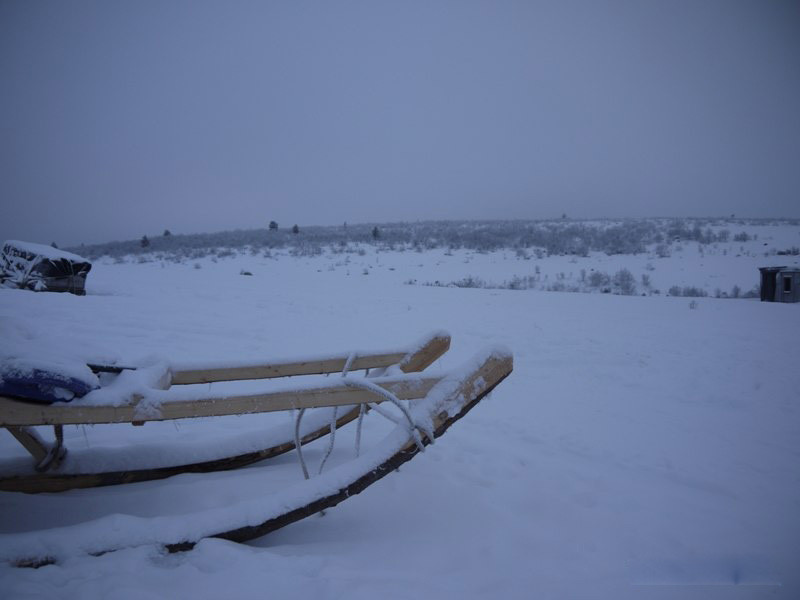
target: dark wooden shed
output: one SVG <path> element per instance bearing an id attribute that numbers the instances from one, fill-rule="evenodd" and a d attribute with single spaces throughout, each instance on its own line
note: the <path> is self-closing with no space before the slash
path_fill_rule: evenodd
<path id="1" fill-rule="evenodd" d="M 795 303 L 800 301 L 800 267 L 774 266 L 776 267 L 763 267 L 759 269 L 761 274 L 761 301 Z"/>

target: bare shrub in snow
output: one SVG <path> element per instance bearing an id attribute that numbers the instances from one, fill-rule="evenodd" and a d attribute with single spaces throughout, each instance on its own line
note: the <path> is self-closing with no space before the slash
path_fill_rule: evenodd
<path id="1" fill-rule="evenodd" d="M 636 292 L 635 278 L 629 270 L 623 268 L 615 273 L 613 280 L 614 285 L 622 295 L 634 295 Z"/>
<path id="2" fill-rule="evenodd" d="M 604 272 L 600 271 L 594 271 L 588 276 L 590 286 L 599 288 L 600 287 L 608 285 L 610 282 L 610 278 L 608 274 Z"/>
<path id="3" fill-rule="evenodd" d="M 485 288 L 486 284 L 481 278 L 472 276 L 468 276 L 458 281 L 452 283 L 453 286 L 461 288 Z"/>
<path id="4" fill-rule="evenodd" d="M 669 290 L 669 295 L 679 297 L 681 296 L 686 297 L 707 297 L 708 293 L 704 289 L 693 286 L 686 286 L 682 287 L 678 286 L 672 286 Z"/>
<path id="5" fill-rule="evenodd" d="M 760 298 L 760 289 L 759 285 L 756 285 L 748 291 L 744 293 L 741 297 L 746 299 L 755 298 Z"/>

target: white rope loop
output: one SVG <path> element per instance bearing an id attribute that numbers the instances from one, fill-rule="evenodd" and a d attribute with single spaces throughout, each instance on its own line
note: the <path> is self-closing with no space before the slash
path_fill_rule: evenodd
<path id="1" fill-rule="evenodd" d="M 355 379 L 347 376 L 356 358 L 355 352 L 349 354 L 342 371 L 342 376 L 347 387 L 362 389 L 377 395 L 398 408 L 404 418 L 402 419 L 385 410 L 376 403 L 369 403 L 369 407 L 385 418 L 399 425 L 405 424 L 408 432 L 420 452 L 424 452 L 425 448 L 420 432 L 429 438 L 430 443 L 434 443 L 434 432 L 414 422 L 407 408 L 394 394 L 372 382 L 364 379 Z M 327 461 L 331 455 L 334 447 L 338 415 L 338 406 L 333 408 L 330 423 L 330 433 L 328 446 L 319 466 L 318 474 L 321 474 Z M 309 472 L 303 456 L 300 433 L 301 421 L 306 409 L 301 409 L 297 415 L 295 423 L 295 446 L 305 479 L 309 479 Z M 363 418 L 367 410 L 367 404 L 360 405 L 357 425 L 355 447 L 356 456 L 360 455 L 360 449 Z"/>
<path id="2" fill-rule="evenodd" d="M 422 431 L 429 439 L 432 444 L 435 439 L 431 431 L 427 431 L 423 428 L 414 422 L 408 410 L 394 394 L 372 382 L 365 380 L 358 380 L 349 378 L 345 378 L 345 383 L 348 387 L 352 387 L 366 390 L 374 393 L 380 396 L 385 400 L 395 405 L 401 412 L 405 418 L 409 435 L 411 435 L 420 452 L 424 452 L 424 445 L 418 431 Z M 399 420 L 385 411 L 380 409 L 376 403 L 369 406 L 377 411 L 380 414 L 396 423 L 400 424 Z"/>
<path id="3" fill-rule="evenodd" d="M 318 474 L 321 474 L 328 459 L 332 453 L 334 446 L 338 415 L 338 406 L 333 408 L 330 424 L 330 430 L 329 443 L 318 470 Z M 309 479 L 308 469 L 304 459 L 300 435 L 300 425 L 305 409 L 301 409 L 297 416 L 295 424 L 295 446 L 305 479 Z M 342 372 L 342 377 L 346 377 L 351 367 L 357 356 L 356 352 L 351 352 L 345 362 Z"/>
<path id="4" fill-rule="evenodd" d="M 301 440 L 300 439 L 300 427 L 301 421 L 306 409 L 302 407 L 299 411 L 295 421 L 295 447 L 297 451 L 298 457 L 304 477 L 307 481 L 309 478 L 309 473 L 303 456 Z"/>

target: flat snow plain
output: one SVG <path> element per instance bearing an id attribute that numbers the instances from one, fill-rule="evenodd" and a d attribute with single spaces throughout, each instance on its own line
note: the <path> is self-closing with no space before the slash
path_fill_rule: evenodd
<path id="1" fill-rule="evenodd" d="M 78 556 L 35 570 L 0 566 L 0 587 L 4 598 L 578 598 L 800 598 L 800 346 L 800 306 L 722 299 L 625 296 L 404 285 L 404 281 L 452 281 L 467 275 L 498 281 L 529 273 L 535 264 L 504 253 L 383 252 L 310 257 L 241 255 L 176 264 L 95 262 L 85 297 L 0 289 L 0 330 L 6 350 L 17 343 L 84 359 L 144 364 L 161 359 L 230 362 L 408 345 L 432 330 L 446 329 L 454 337 L 451 351 L 430 368 L 436 373 L 454 367 L 485 345 L 504 344 L 514 352 L 515 371 L 497 390 L 422 455 L 346 503 L 246 545 L 208 539 L 190 552 L 170 555 L 148 545 L 95 557 Z M 34 497 L 0 492 L 0 533 L 20 533 L 31 518 L 57 526 L 104 513 L 171 514 L 186 512 L 188 475 L 166 481 Z M 791 262 L 730 253 L 705 273 L 693 257 L 664 259 L 654 271 L 690 272 L 685 281 L 664 280 L 657 285 L 705 285 L 750 288 L 758 281 L 755 266 Z M 225 502 L 248 492 L 248 478 L 270 475 L 265 466 L 208 476 L 203 503 Z M 69 443 L 78 447 L 106 434 L 100 428 L 68 428 Z M 117 443 L 150 430 L 149 426 L 114 430 Z M 2 453 L 19 452 L 7 432 L 0 440 Z M 279 463 L 300 479 L 300 469 L 287 454 Z M 639 269 L 619 256 L 607 272 L 627 266 L 639 277 Z M 543 272 L 563 272 L 565 266 L 541 261 Z M 310 461 L 317 461 L 324 448 L 309 449 Z"/>

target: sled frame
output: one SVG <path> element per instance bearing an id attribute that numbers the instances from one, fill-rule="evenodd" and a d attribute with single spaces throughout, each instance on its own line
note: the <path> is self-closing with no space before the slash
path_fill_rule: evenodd
<path id="1" fill-rule="evenodd" d="M 260 537 L 347 500 L 394 471 L 413 458 L 435 439 L 443 435 L 451 425 L 471 411 L 480 401 L 491 393 L 513 370 L 513 356 L 500 348 L 479 355 L 463 369 L 450 374 L 425 401 L 430 403 L 432 426 L 421 439 L 409 430 L 408 435 L 392 438 L 390 453 L 383 454 L 385 449 L 372 454 L 366 462 L 362 471 L 352 470 L 333 478 L 337 483 L 332 486 L 325 483 L 312 495 L 307 495 L 256 516 L 250 516 L 246 510 L 235 520 L 223 519 L 221 523 L 207 523 L 202 511 L 196 514 L 199 527 L 192 520 L 173 529 L 154 526 L 147 536 L 131 539 L 124 533 L 117 535 L 105 531 L 76 542 L 75 546 L 54 547 L 47 542 L 48 531 L 55 531 L 57 536 L 64 535 L 62 530 L 44 530 L 26 539 L 21 533 L 18 541 L 8 537 L 8 549 L 1 559 L 17 567 L 37 567 L 58 562 L 74 554 L 99 555 L 138 545 L 149 544 L 158 545 L 170 552 L 190 551 L 201 539 L 212 537 L 241 542 Z M 307 482 L 314 487 L 314 478 Z"/>
<path id="2" fill-rule="evenodd" d="M 120 484 L 159 479 L 186 472 L 206 472 L 234 469 L 290 451 L 296 447 L 292 439 L 264 449 L 202 462 L 155 468 L 97 473 L 58 473 L 57 469 L 66 452 L 63 442 L 63 426 L 112 423 L 128 423 L 139 426 L 154 421 L 202 417 L 237 415 L 298 409 L 356 405 L 337 419 L 336 428 L 357 419 L 362 404 L 379 402 L 383 399 L 373 392 L 353 388 L 339 381 L 328 385 L 297 390 L 233 396 L 221 396 L 185 401 L 163 402 L 157 411 L 140 411 L 141 396 L 134 396 L 127 405 L 117 406 L 94 405 L 85 406 L 63 403 L 43 405 L 0 396 L 0 427 L 6 428 L 31 455 L 36 463 L 34 474 L 0 477 L 0 490 L 34 493 L 64 491 L 68 489 Z M 313 360 L 244 365 L 229 367 L 214 366 L 173 371 L 170 375 L 171 385 L 180 385 L 340 373 L 348 364 L 349 371 L 377 369 L 396 365 L 406 374 L 422 372 L 450 348 L 450 336 L 439 331 L 427 338 L 413 350 L 352 356 L 348 354 Z M 441 378 L 436 377 L 398 376 L 371 380 L 401 399 L 421 399 Z M 46 443 L 32 426 L 53 425 L 55 433 L 55 444 Z M 328 434 L 331 427 L 327 425 L 302 436 L 301 446 Z"/>

